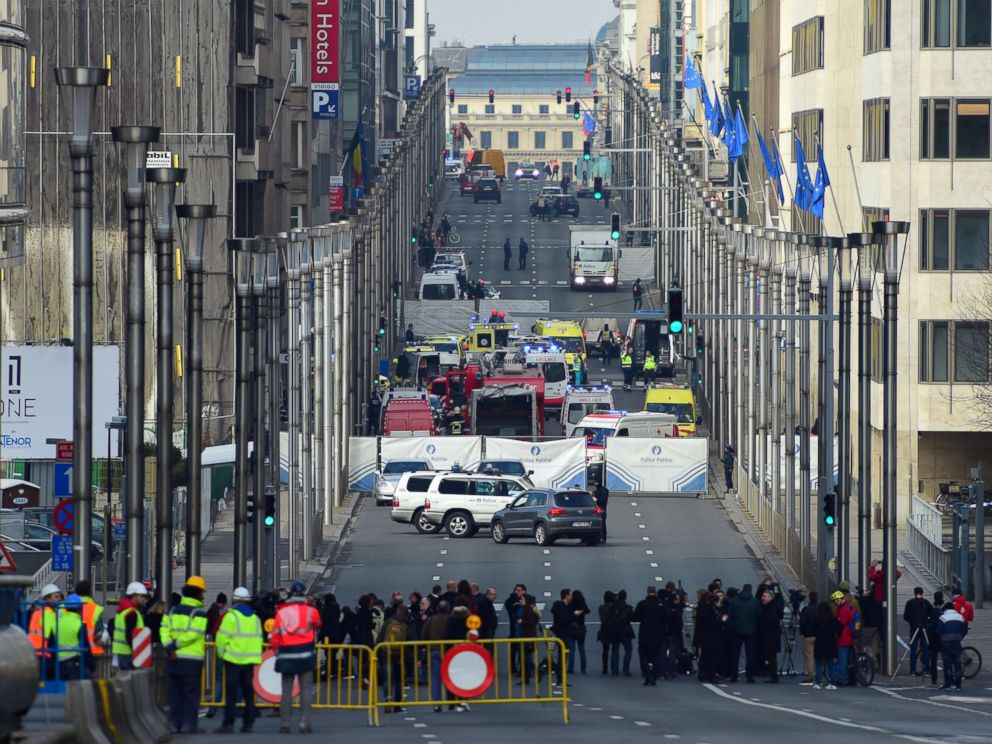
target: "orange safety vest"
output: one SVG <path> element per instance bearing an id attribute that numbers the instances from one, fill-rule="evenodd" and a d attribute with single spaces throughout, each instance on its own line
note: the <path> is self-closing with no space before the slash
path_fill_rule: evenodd
<path id="1" fill-rule="evenodd" d="M 92 602 L 84 602 L 82 608 L 82 618 L 86 631 L 90 652 L 94 656 L 103 656 L 106 652 L 103 646 L 101 646 L 95 637 L 95 613 L 99 606 Z"/>
<path id="2" fill-rule="evenodd" d="M 316 609 L 303 602 L 295 602 L 282 605 L 277 611 L 273 630 L 270 639 L 271 645 L 276 648 L 283 646 L 308 645 L 315 643 L 318 630 L 321 624 L 320 617 Z"/>
<path id="3" fill-rule="evenodd" d="M 45 634 L 44 625 L 44 621 L 45 613 L 55 613 L 50 607 L 40 607 L 32 613 L 29 621 L 28 632 L 28 638 L 34 648 L 37 655 L 47 658 L 51 658 L 52 654 L 47 652 L 48 642 Z"/>

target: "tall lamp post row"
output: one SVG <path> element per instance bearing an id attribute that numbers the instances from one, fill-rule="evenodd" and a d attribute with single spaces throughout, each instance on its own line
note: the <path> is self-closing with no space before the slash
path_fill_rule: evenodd
<path id="1" fill-rule="evenodd" d="M 896 323 L 898 283 L 908 223 L 876 222 L 871 232 L 838 237 L 814 236 L 745 224 L 729 215 L 707 186 L 708 152 L 702 164 L 704 179 L 681 147 L 676 121 L 664 121 L 638 81 L 615 66 L 608 66 L 608 87 L 618 91 L 622 106 L 610 107 L 610 125 L 633 152 L 618 152 L 614 172 L 618 181 L 639 186 L 660 183 L 661 197 L 657 203 L 635 191 L 634 219 L 645 215 L 662 234 L 657 276 L 659 283 L 679 279 L 682 286 L 697 288 L 685 294 L 686 313 L 712 315 L 691 324 L 706 340 L 699 345 L 707 360 L 694 359 L 694 371 L 707 370 L 702 389 L 710 414 L 710 435 L 720 443 L 731 443 L 741 459 L 737 497 L 807 584 L 825 594 L 835 582 L 851 580 L 852 564 L 857 566 L 857 580 L 865 587 L 872 554 L 870 522 L 871 499 L 871 299 L 877 274 L 882 273 L 885 289 L 882 354 L 884 401 L 882 500 L 885 566 L 894 568 L 896 551 Z M 849 418 L 855 393 L 852 380 L 853 295 L 858 286 L 858 426 Z M 888 627 L 895 623 L 895 571 L 885 570 Z M 811 329 L 816 328 L 817 389 L 812 400 Z M 827 495 L 837 504 L 833 523 L 822 512 Z M 886 663 L 895 665 L 895 633 L 889 633 Z M 812 432 L 818 433 L 815 469 L 809 448 Z M 851 502 L 857 507 L 857 530 L 852 532 Z M 687 339 L 685 357 L 694 358 L 693 340 Z M 851 556 L 851 538 L 857 532 L 858 554 Z M 855 430 L 858 438 L 857 458 L 851 446 Z"/>

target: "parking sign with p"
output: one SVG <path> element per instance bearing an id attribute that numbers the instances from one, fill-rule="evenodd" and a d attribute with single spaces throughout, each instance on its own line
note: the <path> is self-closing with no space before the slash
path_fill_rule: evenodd
<path id="1" fill-rule="evenodd" d="M 311 90 L 311 97 L 312 119 L 319 120 L 334 120 L 338 119 L 339 104 L 339 91 L 336 83 L 333 88 L 313 86 Z"/>

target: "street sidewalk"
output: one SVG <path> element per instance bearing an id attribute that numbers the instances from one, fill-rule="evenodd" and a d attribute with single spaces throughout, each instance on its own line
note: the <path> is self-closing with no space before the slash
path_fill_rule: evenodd
<path id="1" fill-rule="evenodd" d="M 803 584 L 779 551 L 774 549 L 738 504 L 734 494 L 725 488 L 723 468 L 719 443 L 710 442 L 709 496 L 720 502 L 749 548 L 767 569 L 770 575 L 783 587 L 799 587 Z M 897 585 L 897 615 L 900 619 L 900 659 L 907 646 L 908 630 L 901 618 L 905 603 L 913 597 L 913 588 L 919 586 L 924 589 L 926 598 L 932 601 L 933 593 L 942 587 L 935 586 L 917 567 L 913 558 L 900 549 L 898 553 L 898 568 L 903 574 Z M 983 659 L 983 669 L 976 681 L 987 686 L 992 679 L 992 608 L 975 609 L 975 618 L 965 642 L 978 650 Z M 882 559 L 883 534 L 881 529 L 872 529 L 872 557 Z M 852 536 L 851 555 L 854 560 L 849 575 L 857 576 L 858 542 L 856 532 Z M 908 659 L 900 668 L 900 679 L 907 684 L 913 681 L 924 684 L 923 677 L 915 678 L 908 675 Z M 905 528 L 900 528 L 897 535 L 898 545 L 905 546 Z M 945 599 L 950 600 L 950 593 L 945 588 Z M 815 533 L 812 541 L 815 549 Z M 811 588 L 802 586 L 807 591 Z"/>

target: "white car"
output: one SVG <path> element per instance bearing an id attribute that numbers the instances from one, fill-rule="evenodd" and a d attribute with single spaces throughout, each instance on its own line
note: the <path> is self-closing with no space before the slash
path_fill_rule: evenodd
<path id="1" fill-rule="evenodd" d="M 534 163 L 520 163 L 515 171 L 514 175 L 516 180 L 525 179 L 529 179 L 536 180 L 540 178 L 541 172 Z"/>
<path id="2" fill-rule="evenodd" d="M 411 525 L 423 534 L 433 534 L 440 531 L 442 525 L 430 521 L 423 517 L 424 506 L 426 495 L 433 480 L 442 474 L 432 471 L 417 471 L 403 474 L 394 490 L 390 516 L 394 522 Z"/>
<path id="3" fill-rule="evenodd" d="M 456 538 L 472 537 L 481 527 L 488 527 L 495 513 L 506 506 L 520 493 L 529 488 L 522 478 L 453 472 L 445 474 L 433 480 L 425 497 L 422 518 L 445 528 L 450 536 Z"/>
<path id="4" fill-rule="evenodd" d="M 392 504 L 395 488 L 404 474 L 411 472 L 429 471 L 433 468 L 426 461 L 418 460 L 394 460 L 384 463 L 381 472 L 377 473 L 373 490 L 377 505 L 388 505 Z"/>

